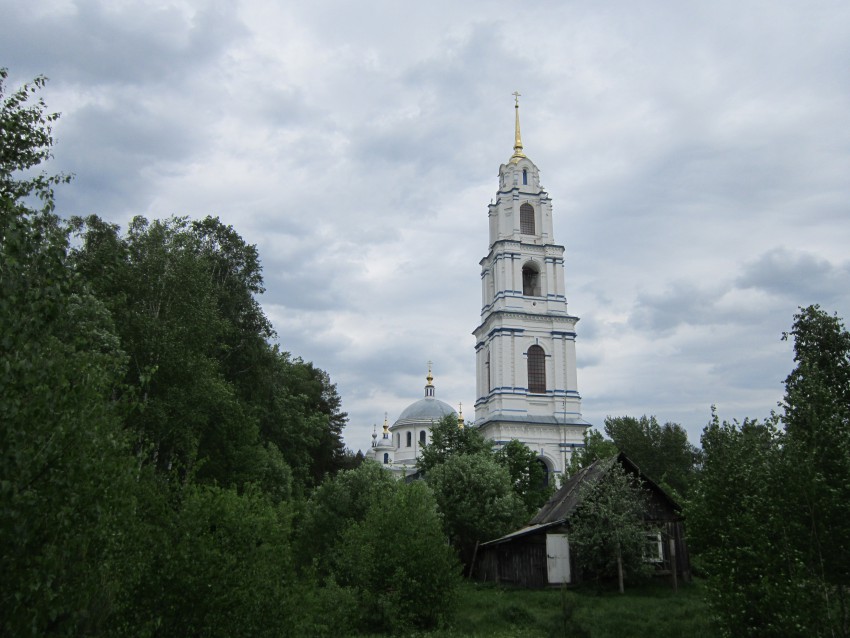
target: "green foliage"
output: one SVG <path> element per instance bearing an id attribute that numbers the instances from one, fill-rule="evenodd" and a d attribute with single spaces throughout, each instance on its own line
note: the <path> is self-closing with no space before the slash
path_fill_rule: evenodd
<path id="1" fill-rule="evenodd" d="M 580 504 L 575 513 L 570 519 L 570 543 L 575 552 L 576 564 L 585 575 L 598 581 L 618 576 L 618 564 L 622 566 L 624 579 L 644 578 L 649 569 L 644 559 L 644 551 L 648 529 L 644 519 L 644 514 L 647 508 L 647 494 L 635 476 L 628 472 L 613 458 L 597 462 L 605 468 L 605 472 L 595 480 L 591 479 L 584 481 L 580 487 Z"/>
<path id="2" fill-rule="evenodd" d="M 532 512 L 545 502 L 552 490 L 543 484 L 544 473 L 534 452 L 518 441 L 511 441 L 494 454 L 491 441 L 485 440 L 479 430 L 472 428 L 459 428 L 455 415 L 447 415 L 431 428 L 431 443 L 424 447 L 417 463 L 420 470 L 424 471 L 426 480 L 435 492 L 439 509 L 444 519 L 446 532 L 466 565 L 471 561 L 476 542 L 483 542 L 497 537 L 524 523 Z"/>
<path id="3" fill-rule="evenodd" d="M 457 614 L 449 627 L 427 633 L 421 632 L 402 634 L 408 636 L 443 638 L 580 638 L 590 636 L 597 638 L 678 638 L 685 636 L 696 638 L 714 638 L 717 634 L 711 623 L 709 611 L 703 600 L 705 590 L 700 582 L 682 587 L 675 594 L 669 584 L 656 582 L 631 588 L 624 595 L 592 588 L 525 589 L 500 587 L 489 583 L 464 582 L 457 592 Z"/>
<path id="4" fill-rule="evenodd" d="M 39 97 L 33 104 L 31 100 L 44 86 L 47 80 L 42 75 L 8 95 L 5 85 L 8 75 L 8 69 L 0 67 L 0 198 L 8 203 L 18 202 L 31 195 L 38 197 L 43 203 L 42 213 L 53 211 L 53 185 L 70 181 L 69 175 L 48 175 L 43 172 L 33 175 L 31 170 L 50 158 L 53 144 L 52 127 L 59 117 L 56 113 L 48 114 L 43 99 Z"/>
<path id="5" fill-rule="evenodd" d="M 302 566 L 312 564 L 323 578 L 334 571 L 338 555 L 337 548 L 348 528 L 364 519 L 369 509 L 396 488 L 396 480 L 375 462 L 366 462 L 354 470 L 344 471 L 328 479 L 314 491 L 305 506 L 303 516 L 299 523 L 296 543 Z"/>
<path id="6" fill-rule="evenodd" d="M 453 592 L 458 580 L 459 567 L 453 551 L 446 542 L 433 494 L 423 482 L 416 482 L 409 485 L 394 479 L 376 463 L 366 462 L 353 470 L 345 471 L 327 479 L 311 496 L 298 527 L 296 546 L 301 557 L 302 573 L 314 576 L 321 585 L 314 593 L 314 603 L 320 611 L 335 592 L 340 594 L 335 606 L 336 626 L 321 622 L 321 616 L 315 617 L 311 635 L 338 635 L 359 629 L 388 631 L 435 626 L 451 615 Z"/>
<path id="7" fill-rule="evenodd" d="M 709 578 L 709 596 L 724 635 L 790 636 L 795 635 L 849 635 L 850 623 L 845 589 L 850 573 L 850 504 L 850 336 L 838 318 L 810 305 L 795 316 L 792 330 L 784 338 L 793 338 L 796 366 L 786 380 L 783 421 L 785 433 L 778 431 L 778 416 L 765 422 L 721 423 L 715 414 L 702 435 L 704 458 L 700 479 L 688 510 L 694 548 L 699 552 Z"/>
<path id="8" fill-rule="evenodd" d="M 454 592 L 459 582 L 459 567 L 453 551 L 446 542 L 433 494 L 423 482 L 404 483 L 398 482 L 370 507 L 362 521 L 353 524 L 345 531 L 339 548 L 340 559 L 335 572 L 339 583 L 357 590 L 359 605 L 364 612 L 366 627 L 397 632 L 402 629 L 435 627 L 450 618 L 454 610 Z"/>
<path id="9" fill-rule="evenodd" d="M 324 474 L 337 470 L 343 457 L 342 432 L 347 417 L 340 409 L 341 401 L 327 373 L 268 344 L 274 333 L 254 296 L 264 290 L 257 248 L 245 243 L 233 228 L 212 217 L 192 222 L 185 218 L 149 221 L 137 216 L 124 237 L 119 228 L 93 216 L 72 221 L 83 244 L 73 252 L 73 264 L 111 311 L 131 362 L 126 378 L 127 385 L 138 389 L 142 408 L 127 419 L 140 460 L 185 482 L 190 476 L 202 482 L 243 487 L 251 482 L 272 487 L 272 481 L 279 481 L 278 498 L 285 498 L 293 481 L 299 489 L 320 483 Z"/>
<path id="10" fill-rule="evenodd" d="M 496 460 L 508 470 L 513 490 L 523 502 L 527 513 L 530 517 L 546 502 L 553 492 L 554 486 L 545 484 L 545 471 L 538 459 L 536 453 L 519 441 L 515 439 L 510 441 L 495 453 Z"/>
<path id="11" fill-rule="evenodd" d="M 747 420 L 740 424 L 723 422 L 714 413 L 712 421 L 705 429 L 701 439 L 704 456 L 702 472 L 687 511 L 692 548 L 700 557 L 709 579 L 708 588 L 709 600 L 718 617 L 723 635 L 783 636 L 802 635 L 800 628 L 810 623 L 805 617 L 812 608 L 808 590 L 800 587 L 800 558 L 790 542 L 781 493 L 785 483 L 780 436 L 774 419 L 763 423 Z"/>
<path id="12" fill-rule="evenodd" d="M 616 445 L 610 439 L 606 439 L 601 432 L 595 429 L 587 429 L 584 433 L 584 446 L 573 451 L 570 460 L 570 464 L 567 472 L 571 476 L 581 469 L 587 467 L 596 461 L 609 458 L 616 455 L 619 451 Z"/>
<path id="13" fill-rule="evenodd" d="M 795 315 L 791 332 L 782 337 L 794 339 L 795 367 L 786 380 L 783 421 L 786 429 L 783 448 L 786 471 L 793 471 L 794 480 L 788 482 L 783 495 L 787 507 L 793 511 L 791 533 L 796 548 L 803 558 L 807 573 L 818 595 L 818 605 L 823 633 L 850 636 L 850 606 L 846 600 L 847 584 L 850 580 L 850 335 L 839 318 L 828 314 L 816 306 L 808 306 Z"/>
<path id="14" fill-rule="evenodd" d="M 654 416 L 648 417 L 644 415 L 638 419 L 633 417 L 605 417 L 605 431 L 619 451 L 623 452 L 641 469 L 642 473 L 663 487 L 675 498 L 686 497 L 695 473 L 695 466 L 699 458 L 698 450 L 688 442 L 687 433 L 679 424 L 671 423 L 659 424 Z"/>
<path id="15" fill-rule="evenodd" d="M 283 506 L 277 506 L 258 491 L 248 489 L 243 495 L 231 489 L 191 485 L 180 493 L 147 509 L 149 541 L 143 569 L 132 589 L 127 592 L 124 611 L 115 621 L 115 633 L 136 636 L 293 636 L 292 625 L 297 612 L 294 581 L 288 537 L 289 519 Z M 165 494 L 157 494 L 152 499 L 161 501 Z"/>
<path id="16" fill-rule="evenodd" d="M 425 473 L 455 455 L 470 454 L 475 454 L 492 451 L 492 442 L 485 439 L 478 429 L 466 427 L 462 428 L 458 426 L 457 417 L 453 414 L 448 414 L 431 427 L 431 442 L 422 449 L 416 466 Z"/>
<path id="17" fill-rule="evenodd" d="M 439 509 L 444 519 L 446 531 L 453 545 L 457 548 L 464 563 L 470 563 L 476 543 L 494 539 L 512 530 L 525 522 L 527 515 L 524 503 L 514 491 L 508 470 L 495 459 L 491 453 L 479 453 L 473 454 L 459 454 L 448 457 L 446 461 L 433 467 L 426 476 L 426 480 L 434 491 Z"/>
<path id="18" fill-rule="evenodd" d="M 66 268 L 68 237 L 52 213 L 52 186 L 62 177 L 18 177 L 19 170 L 32 169 L 49 156 L 52 142 L 50 126 L 57 116 L 44 114 L 43 101 L 27 107 L 27 100 L 45 81 L 40 78 L 3 100 L 0 115 L 0 367 L 0 540 L 2 544 L 0 602 L 0 633 L 13 636 L 97 633 L 108 618 L 122 574 L 118 561 L 124 546 L 124 519 L 132 514 L 132 467 L 121 435 L 119 406 L 109 401 L 126 363 L 108 313 Z M 34 194 L 44 203 L 42 211 L 31 211 L 19 199 Z M 7 74 L 0 69 L 0 98 Z"/>
<path id="19" fill-rule="evenodd" d="M 315 613 L 334 616 L 308 580 L 295 583 L 288 538 L 293 472 L 303 488 L 336 469 L 342 456 L 341 430 L 346 420 L 336 391 L 325 373 L 268 345 L 272 331 L 254 296 L 263 290 L 258 255 L 233 230 L 213 218 L 191 223 L 182 218 L 150 223 L 137 217 L 123 238 L 118 228 L 95 217 L 72 222 L 83 243 L 69 255 L 69 231 L 53 213 L 52 186 L 68 179 L 33 172 L 50 154 L 55 115 L 46 115 L 43 102 L 27 102 L 44 83 L 43 78 L 4 98 L 5 68 L 0 73 L 0 424 L 0 573 L 0 632 L 4 635 L 310 635 Z M 41 198 L 40 211 L 28 209 L 25 197 Z M 304 461 L 290 469 L 288 458 Z"/>
<path id="20" fill-rule="evenodd" d="M 1 633 L 8 635 L 42 634 L 51 631 L 78 633 L 100 625 L 111 604 L 110 586 L 118 576 L 109 561 L 120 549 L 119 529 L 131 503 L 132 466 L 125 454 L 116 407 L 107 400 L 119 377 L 125 361 L 107 314 L 97 301 L 78 288 L 63 266 L 64 236 L 48 224 L 0 213 L 0 331 L 0 478 L 0 540 L 4 548 L 0 562 L 4 585 L 0 590 L 0 608 L 4 609 Z"/>

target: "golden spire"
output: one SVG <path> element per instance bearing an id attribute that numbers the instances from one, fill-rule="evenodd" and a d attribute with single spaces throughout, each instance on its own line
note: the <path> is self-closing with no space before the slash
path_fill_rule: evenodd
<path id="1" fill-rule="evenodd" d="M 383 427 L 384 438 L 388 438 L 388 421 L 387 414 L 385 411 L 385 417 Z"/>
<path id="2" fill-rule="evenodd" d="M 522 95 L 516 91 L 512 94 L 515 98 L 515 139 L 514 152 L 510 160 L 513 163 L 517 163 L 522 158 L 526 157 L 523 152 L 523 147 L 521 137 L 519 111 L 518 98 Z"/>
<path id="3" fill-rule="evenodd" d="M 433 385 L 432 367 L 432 363 L 429 359 L 428 364 L 428 374 L 426 378 L 428 385 Z"/>
<path id="4" fill-rule="evenodd" d="M 462 412 L 462 403 L 463 402 L 459 403 L 458 422 L 458 427 L 461 429 L 465 428 L 464 427 L 464 420 Z"/>

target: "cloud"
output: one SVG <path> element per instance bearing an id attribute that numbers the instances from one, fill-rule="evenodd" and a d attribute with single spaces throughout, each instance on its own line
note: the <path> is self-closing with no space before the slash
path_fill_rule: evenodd
<path id="1" fill-rule="evenodd" d="M 846 303 L 850 294 L 850 262 L 835 264 L 828 260 L 804 251 L 793 251 L 783 247 L 779 247 L 765 253 L 746 265 L 736 283 L 741 288 L 759 290 L 777 296 L 789 299 L 801 306 L 805 306 L 816 303 L 828 306 L 842 302 Z"/>
<path id="2" fill-rule="evenodd" d="M 480 315 L 479 260 L 488 252 L 487 203 L 495 196 L 498 165 L 509 158 L 513 141 L 513 90 L 521 92 L 524 150 L 538 165 L 554 204 L 555 240 L 564 245 L 570 311 L 578 315 L 579 385 L 587 418 L 599 424 L 606 414 L 650 414 L 684 423 L 695 441 L 715 402 L 731 417 L 763 415 L 775 406 L 791 363 L 789 344 L 777 341 L 799 305 L 815 302 L 848 317 L 850 162 L 850 4 L 828 0 L 809 5 L 720 1 L 705 5 L 538 2 L 520 9 L 506 0 L 401 4 L 384 0 L 349 3 L 104 2 L 75 0 L 29 3 L 0 0 L 5 29 L 0 58 L 19 82 L 43 72 L 52 78 L 44 94 L 51 109 L 61 111 L 53 169 L 75 172 L 75 182 L 57 192 L 61 214 L 94 212 L 125 226 L 131 215 L 216 214 L 259 248 L 268 289 L 261 302 L 277 327 L 282 346 L 329 371 L 352 418 L 346 440 L 355 448 L 367 445 L 372 425 L 421 397 L 427 360 L 433 360 L 439 397 L 471 408 L 475 398 L 473 330 Z"/>

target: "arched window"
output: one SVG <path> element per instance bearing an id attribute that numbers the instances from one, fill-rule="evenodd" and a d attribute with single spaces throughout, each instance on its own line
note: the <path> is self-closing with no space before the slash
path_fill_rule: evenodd
<path id="1" fill-rule="evenodd" d="M 389 457 L 388 453 L 384 453 L 383 459 L 383 463 L 387 465 L 389 461 Z"/>
<path id="2" fill-rule="evenodd" d="M 425 445 L 426 443 L 426 431 L 422 430 L 419 435 L 419 441 L 420 445 Z"/>
<path id="3" fill-rule="evenodd" d="M 486 368 L 487 388 L 488 394 L 492 387 L 491 377 L 490 354 L 489 348 L 486 352 L 486 357 L 485 364 Z"/>
<path id="4" fill-rule="evenodd" d="M 531 235 L 535 234 L 535 229 L 534 208 L 529 204 L 526 203 L 521 205 L 520 210 L 520 232 L 523 234 L 527 234 Z"/>
<path id="5" fill-rule="evenodd" d="M 407 431 L 406 436 L 406 445 L 407 447 L 411 447 L 412 443 L 412 433 Z"/>
<path id="6" fill-rule="evenodd" d="M 532 262 L 529 262 L 523 266 L 522 271 L 523 291 L 523 295 L 528 296 L 541 296 L 540 283 L 540 274 L 537 265 Z"/>
<path id="7" fill-rule="evenodd" d="M 545 355 L 543 348 L 537 345 L 532 345 L 527 352 L 528 382 L 528 391 L 531 393 L 546 393 Z"/>
<path id="8" fill-rule="evenodd" d="M 539 463 L 543 471 L 542 484 L 543 487 L 548 487 L 549 483 L 549 468 L 546 462 L 542 458 L 538 458 L 536 461 Z"/>
<path id="9" fill-rule="evenodd" d="M 523 169 L 522 177 L 523 185 L 527 185 L 528 181 L 527 180 L 527 170 L 525 169 Z"/>

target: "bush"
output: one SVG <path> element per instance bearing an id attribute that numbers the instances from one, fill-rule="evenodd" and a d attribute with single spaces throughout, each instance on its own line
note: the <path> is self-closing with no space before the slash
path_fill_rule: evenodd
<path id="1" fill-rule="evenodd" d="M 234 490 L 208 486 L 189 486 L 184 490 L 177 508 L 168 520 L 168 503 L 148 503 L 148 514 L 151 518 L 147 563 L 126 603 L 125 612 L 117 622 L 116 632 L 134 636 L 166 635 L 181 636 L 291 636 L 291 620 L 296 611 L 296 591 L 290 563 L 288 518 L 280 506 L 273 506 L 263 494 L 249 490 L 241 496 Z"/>
<path id="2" fill-rule="evenodd" d="M 341 542 L 338 575 L 340 584 L 355 588 L 364 614 L 364 628 L 373 631 L 396 631 L 412 628 L 432 628 L 447 620 L 453 611 L 454 593 L 459 581 L 459 566 L 453 551 L 446 542 L 433 495 L 425 484 L 418 482 L 408 485 L 403 483 L 395 484 L 382 498 L 371 505 L 363 521 L 355 524 L 348 529 Z"/>

